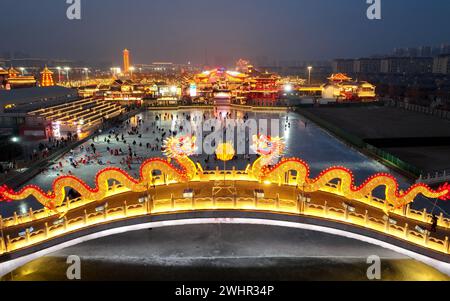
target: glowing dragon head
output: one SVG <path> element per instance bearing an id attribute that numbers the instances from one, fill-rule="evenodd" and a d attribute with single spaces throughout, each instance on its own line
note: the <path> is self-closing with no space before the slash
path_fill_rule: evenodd
<path id="1" fill-rule="evenodd" d="M 194 154 L 197 150 L 196 141 L 196 136 L 181 136 L 179 137 L 170 137 L 165 140 L 163 146 L 165 155 L 170 158 L 176 158 L 184 156 L 190 156 Z"/>
<path id="2" fill-rule="evenodd" d="M 261 156 L 265 159 L 265 164 L 273 164 L 277 159 L 283 155 L 285 148 L 285 144 L 282 138 L 278 137 L 274 137 L 262 135 L 253 135 L 253 143 L 251 146 L 252 150 L 257 154 Z"/>
<path id="3" fill-rule="evenodd" d="M 441 200 L 446 201 L 450 201 L 450 184 L 448 183 L 443 184 L 440 188 L 439 186 L 439 191 L 443 191 L 441 192 L 447 191 L 447 193 L 441 197 L 440 198 Z"/>
<path id="4" fill-rule="evenodd" d="M 0 203 L 1 201 L 5 201 L 8 202 L 12 200 L 6 195 L 13 193 L 13 192 L 14 191 L 5 185 L 2 186 L 0 186 Z"/>

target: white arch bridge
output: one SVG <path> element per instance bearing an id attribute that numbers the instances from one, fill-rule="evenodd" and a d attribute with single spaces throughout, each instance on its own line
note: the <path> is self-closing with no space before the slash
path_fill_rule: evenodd
<path id="1" fill-rule="evenodd" d="M 0 240 L 0 277 L 35 259 L 54 252 L 86 241 L 119 233 L 150 228 L 195 224 L 227 223 L 234 224 L 259 224 L 313 230 L 351 238 L 377 245 L 405 255 L 430 265 L 450 276 L 450 250 L 449 245 L 450 221 L 441 215 L 439 219 L 437 233 L 431 233 L 425 230 L 431 226 L 431 215 L 425 211 L 415 211 L 409 207 L 393 210 L 386 216 L 386 202 L 371 196 L 361 200 L 349 200 L 329 191 L 322 191 L 306 196 L 295 187 L 259 184 L 242 182 L 237 184 L 236 190 L 239 194 L 231 194 L 227 196 L 190 196 L 182 194 L 186 189 L 186 184 L 174 184 L 155 188 L 145 194 L 121 190 L 120 186 L 112 187 L 111 196 L 101 201 L 92 201 L 80 199 L 68 200 L 62 205 L 68 213 L 64 216 L 54 215 L 44 210 L 32 211 L 22 216 L 15 214 L 12 218 L 2 219 L 3 229 L 3 236 Z M 211 191 L 213 183 L 190 183 L 189 187 L 195 192 L 198 188 Z M 268 188 L 269 194 L 251 196 L 247 188 L 256 186 L 260 192 Z"/>

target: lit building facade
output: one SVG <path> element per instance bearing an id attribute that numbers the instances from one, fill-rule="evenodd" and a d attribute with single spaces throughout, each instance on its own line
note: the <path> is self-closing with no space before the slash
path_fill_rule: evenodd
<path id="1" fill-rule="evenodd" d="M 373 101 L 376 97 L 376 87 L 368 82 L 360 81 L 354 81 L 353 79 L 342 73 L 334 74 L 329 78 L 329 83 L 323 87 L 322 96 L 325 99 L 334 99 L 338 101 Z"/>
<path id="2" fill-rule="evenodd" d="M 189 95 L 193 98 L 204 100 L 213 100 L 217 103 L 227 103 L 234 102 L 242 104 L 274 105 L 278 100 L 280 95 L 281 85 L 279 76 L 271 73 L 262 73 L 256 70 L 244 60 L 238 61 L 238 71 L 231 71 L 224 68 L 219 68 L 202 72 L 195 75 L 187 90 Z"/>
<path id="3" fill-rule="evenodd" d="M 25 88 L 32 87 L 36 86 L 37 82 L 34 76 L 27 76 L 23 75 L 18 71 L 11 66 L 8 70 L 0 69 L 0 88 L 8 90 L 21 88 Z"/>
<path id="4" fill-rule="evenodd" d="M 53 74 L 54 73 L 47 68 L 47 67 L 47 65 L 41 73 L 41 87 L 47 87 L 54 86 Z"/>

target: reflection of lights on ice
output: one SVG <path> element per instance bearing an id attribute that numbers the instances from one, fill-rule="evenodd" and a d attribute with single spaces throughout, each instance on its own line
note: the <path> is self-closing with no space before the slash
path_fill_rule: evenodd
<path id="1" fill-rule="evenodd" d="M 20 203 L 19 208 L 19 214 L 21 215 L 25 215 L 28 211 L 28 207 L 26 203 L 25 202 L 21 202 L 23 203 Z"/>

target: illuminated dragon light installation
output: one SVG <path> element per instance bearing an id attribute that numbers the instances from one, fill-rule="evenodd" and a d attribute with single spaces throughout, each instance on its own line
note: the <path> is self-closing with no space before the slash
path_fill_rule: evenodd
<path id="1" fill-rule="evenodd" d="M 315 179 L 310 178 L 310 172 L 308 164 L 299 159 L 294 158 L 278 160 L 283 156 L 285 144 L 282 138 L 261 135 L 253 137 L 253 149 L 260 157 L 256 160 L 248 171 L 246 180 L 278 184 L 285 183 L 286 174 L 296 174 L 291 185 L 303 186 L 306 192 L 314 192 L 327 189 L 329 183 L 335 180 L 339 180 L 338 193 L 349 199 L 360 200 L 371 194 L 378 187 L 385 187 L 385 197 L 388 203 L 397 209 L 412 202 L 420 194 L 430 198 L 437 198 L 443 200 L 450 200 L 450 185 L 446 184 L 434 191 L 424 184 L 417 184 L 411 187 L 405 192 L 399 191 L 399 186 L 394 177 L 388 174 L 377 174 L 371 177 L 358 187 L 354 186 L 354 177 L 351 171 L 342 167 L 333 167 L 324 171 Z M 23 200 L 29 197 L 34 197 L 49 210 L 55 210 L 65 201 L 67 189 L 71 188 L 79 193 L 82 199 L 95 201 L 104 199 L 110 192 L 109 182 L 114 181 L 119 183 L 128 190 L 135 192 L 146 192 L 149 186 L 154 185 L 157 178 L 164 178 L 164 184 L 188 182 L 194 180 L 200 180 L 196 166 L 189 157 L 196 152 L 196 138 L 187 136 L 167 138 L 163 144 L 164 154 L 170 159 L 155 158 L 145 161 L 141 166 L 139 179 L 134 179 L 125 171 L 119 168 L 105 168 L 96 175 L 95 188 L 89 187 L 85 182 L 73 176 L 60 176 L 53 182 L 53 191 L 47 193 L 35 185 L 29 185 L 16 192 L 4 186 L 0 188 L 0 195 L 2 200 L 13 201 Z M 207 177 L 201 180 L 211 180 Z M 155 175 L 158 170 L 160 176 Z M 176 164 L 172 164 L 172 159 Z"/>
<path id="2" fill-rule="evenodd" d="M 257 160 L 253 163 L 251 171 L 252 175 L 256 178 L 262 179 L 263 171 L 265 169 L 269 166 L 275 164 L 283 154 L 285 150 L 285 144 L 282 138 L 277 137 L 273 137 L 262 135 L 253 135 L 253 144 L 251 145 L 251 149 L 260 156 Z"/>
<path id="3" fill-rule="evenodd" d="M 436 191 L 424 184 L 417 184 L 412 186 L 405 192 L 399 191 L 399 186 L 397 181 L 391 174 L 381 173 L 372 176 L 357 188 L 354 184 L 354 177 L 352 172 L 346 168 L 337 166 L 324 170 L 316 179 L 311 179 L 309 165 L 302 160 L 295 158 L 283 159 L 275 165 L 271 166 L 281 155 L 284 150 L 285 146 L 284 142 L 279 138 L 273 138 L 261 135 L 254 137 L 254 142 L 252 147 L 260 157 L 254 163 L 251 170 L 253 175 L 260 181 L 275 183 L 282 183 L 287 173 L 296 172 L 296 185 L 304 187 L 305 191 L 310 193 L 318 191 L 326 187 L 326 185 L 336 179 L 340 181 L 339 189 L 341 194 L 349 199 L 362 199 L 369 195 L 378 187 L 385 187 L 385 200 L 396 209 L 413 202 L 416 197 L 421 194 L 429 198 L 437 198 L 443 200 L 450 200 L 450 184 L 445 184 Z"/>
<path id="4" fill-rule="evenodd" d="M 159 158 L 155 158 L 149 159 L 142 164 L 140 170 L 140 179 L 136 180 L 125 171 L 119 168 L 106 168 L 97 173 L 95 182 L 96 187 L 92 188 L 79 178 L 72 176 L 61 176 L 56 179 L 53 184 L 53 191 L 46 193 L 39 187 L 35 185 L 29 185 L 25 187 L 17 193 L 5 186 L 0 187 L 0 196 L 2 200 L 11 201 L 16 201 L 23 200 L 31 196 L 33 197 L 46 208 L 50 210 L 54 210 L 63 203 L 67 195 L 66 189 L 71 188 L 79 193 L 82 198 L 89 200 L 100 200 L 107 196 L 109 189 L 109 181 L 113 180 L 130 190 L 136 192 L 143 192 L 147 191 L 148 187 L 154 184 L 154 172 L 158 171 L 166 177 L 166 181 L 182 182 L 186 182 L 192 179 L 197 172 L 195 164 L 187 157 L 195 152 L 195 137 L 169 137 L 164 144 L 165 154 L 176 161 L 181 168 L 176 167 L 167 160 Z"/>
<path id="5" fill-rule="evenodd" d="M 164 151 L 163 152 L 167 157 L 175 160 L 184 170 L 184 174 L 187 181 L 191 180 L 195 176 L 197 172 L 197 168 L 195 163 L 188 157 L 194 155 L 197 149 L 195 136 L 182 136 L 180 137 L 170 137 L 164 141 L 163 147 Z"/>

